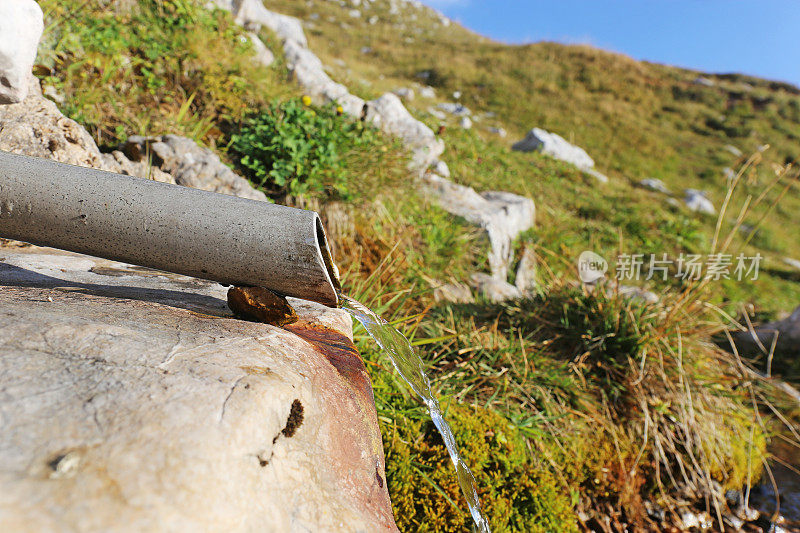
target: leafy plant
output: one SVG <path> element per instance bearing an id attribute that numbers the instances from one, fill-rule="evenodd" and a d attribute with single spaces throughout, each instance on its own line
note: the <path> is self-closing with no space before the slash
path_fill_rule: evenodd
<path id="1" fill-rule="evenodd" d="M 255 183 L 274 196 L 290 194 L 294 196 L 319 195 L 337 196 L 346 199 L 350 197 L 349 177 L 346 154 L 351 151 L 387 150 L 377 130 L 362 123 L 342 116 L 341 109 L 332 106 L 317 108 L 310 106 L 310 99 L 304 97 L 270 105 L 268 109 L 245 120 L 240 130 L 232 136 L 230 151 L 245 174 Z"/>

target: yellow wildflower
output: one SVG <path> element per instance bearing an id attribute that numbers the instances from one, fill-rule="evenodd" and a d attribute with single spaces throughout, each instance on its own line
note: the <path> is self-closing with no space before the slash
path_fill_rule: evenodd
<path id="1" fill-rule="evenodd" d="M 302 103 L 306 106 L 310 106 L 312 102 L 311 97 L 307 95 L 303 95 L 301 99 Z"/>

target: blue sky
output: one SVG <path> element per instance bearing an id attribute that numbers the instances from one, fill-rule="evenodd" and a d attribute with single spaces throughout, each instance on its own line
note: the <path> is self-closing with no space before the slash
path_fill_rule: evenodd
<path id="1" fill-rule="evenodd" d="M 739 72 L 800 85 L 800 0 L 470 0 L 422 0 L 470 29 L 499 41 L 510 43 L 524 43 L 546 40 L 559 42 L 588 44 L 604 49 L 623 53 L 635 58 L 711 72 Z"/>

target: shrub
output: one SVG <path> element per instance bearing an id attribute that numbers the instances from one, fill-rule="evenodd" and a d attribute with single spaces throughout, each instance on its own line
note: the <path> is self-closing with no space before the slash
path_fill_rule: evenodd
<path id="1" fill-rule="evenodd" d="M 245 174 L 256 184 L 273 196 L 290 194 L 294 196 L 319 195 L 337 196 L 346 199 L 350 197 L 349 172 L 346 154 L 355 149 L 367 153 L 374 150 L 387 152 L 382 137 L 374 128 L 342 116 L 341 110 L 331 106 L 320 108 L 311 107 L 308 97 L 273 104 L 268 109 L 245 120 L 239 132 L 232 136 L 230 151 Z"/>

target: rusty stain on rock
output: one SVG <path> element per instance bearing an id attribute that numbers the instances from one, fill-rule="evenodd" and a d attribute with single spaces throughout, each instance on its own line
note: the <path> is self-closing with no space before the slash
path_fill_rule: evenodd
<path id="1" fill-rule="evenodd" d="M 284 326 L 284 329 L 293 333 L 307 341 L 326 357 L 344 379 L 374 407 L 374 395 L 370 379 L 363 361 L 352 340 L 344 334 L 332 329 L 303 322 Z"/>
<path id="2" fill-rule="evenodd" d="M 269 290 L 261 287 L 248 287 L 234 286 L 229 289 L 227 295 L 228 306 L 238 317 L 246 319 L 265 323 L 280 327 L 297 321 L 298 317 L 294 309 L 290 306 L 285 298 L 276 294 Z"/>

